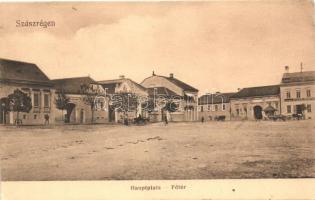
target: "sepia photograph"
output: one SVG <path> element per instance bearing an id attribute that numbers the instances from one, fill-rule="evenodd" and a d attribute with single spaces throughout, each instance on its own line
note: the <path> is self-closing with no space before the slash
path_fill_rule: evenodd
<path id="1" fill-rule="evenodd" d="M 180 180 L 253 179 L 296 179 L 315 178 L 315 31 L 314 2 L 310 0 L 252 1 L 97 2 L 80 2 L 0 3 L 0 181 L 55 181 Z M 136 184 L 130 186 L 130 190 L 161 190 L 160 186 L 150 185 L 145 187 Z M 173 190 L 185 190 L 187 185 L 170 185 Z"/>

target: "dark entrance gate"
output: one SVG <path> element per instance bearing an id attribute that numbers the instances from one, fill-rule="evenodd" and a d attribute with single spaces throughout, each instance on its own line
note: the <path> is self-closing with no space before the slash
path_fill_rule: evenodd
<path id="1" fill-rule="evenodd" d="M 255 119 L 259 120 L 262 119 L 262 107 L 260 106 L 256 106 L 252 109 L 254 109 L 254 115 Z"/>
<path id="2" fill-rule="evenodd" d="M 75 107 L 75 104 L 71 103 L 68 103 L 66 106 L 66 110 L 67 112 L 65 116 L 65 123 L 70 123 L 70 117 L 72 112 Z"/>
<path id="3" fill-rule="evenodd" d="M 109 109 L 109 122 L 115 122 L 115 107 L 114 106 L 110 106 Z"/>

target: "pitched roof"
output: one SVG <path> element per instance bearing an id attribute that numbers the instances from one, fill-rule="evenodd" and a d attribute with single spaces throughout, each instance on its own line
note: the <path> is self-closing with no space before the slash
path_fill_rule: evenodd
<path id="1" fill-rule="evenodd" d="M 93 84 L 98 84 L 96 81 L 89 77 L 74 77 L 72 78 L 54 79 L 52 81 L 54 84 L 57 91 L 61 91 L 62 89 L 65 93 L 76 94 L 80 94 L 81 92 L 81 86 L 84 84 L 88 84 L 86 85 Z"/>
<path id="2" fill-rule="evenodd" d="M 167 96 L 165 97 L 179 96 L 174 92 L 165 87 L 155 87 L 153 88 L 148 88 L 148 90 L 149 96 L 160 95 Z M 155 90 L 155 95 L 154 93 Z"/>
<path id="3" fill-rule="evenodd" d="M 198 98 L 198 105 L 212 104 L 212 101 L 214 105 L 215 104 L 222 103 L 222 99 L 223 99 L 223 103 L 228 103 L 230 101 L 230 97 L 236 93 L 219 93 L 215 94 L 210 94 L 202 95 L 202 96 Z M 212 98 L 213 96 L 213 100 Z"/>
<path id="4" fill-rule="evenodd" d="M 36 64 L 18 61 L 5 59 L 0 58 L 0 80 L 13 81 L 24 83 L 38 83 L 51 84 L 49 79 L 40 69 Z"/>
<path id="5" fill-rule="evenodd" d="M 117 85 L 122 83 L 122 79 L 116 79 L 112 80 L 108 80 L 98 81 L 99 85 L 100 83 L 104 89 L 107 88 L 106 92 L 109 94 L 113 94 L 115 93 L 115 89 L 117 86 Z"/>
<path id="6" fill-rule="evenodd" d="M 284 73 L 281 82 L 282 84 L 293 83 L 302 82 L 315 81 L 315 71 L 306 71 L 302 72 L 298 72 L 288 73 Z"/>
<path id="7" fill-rule="evenodd" d="M 257 97 L 275 95 L 279 95 L 280 93 L 280 86 L 278 85 L 271 85 L 269 86 L 252 87 L 246 88 L 241 89 L 241 90 L 230 97 L 231 98 L 238 98 L 253 97 Z"/>
<path id="8" fill-rule="evenodd" d="M 131 82 L 140 88 L 144 90 L 148 90 L 146 88 L 134 81 L 128 78 L 122 78 L 118 79 L 108 80 L 99 81 L 97 82 L 103 86 L 103 88 L 107 88 L 107 92 L 111 94 L 115 93 L 115 89 L 117 85 L 117 84 L 121 84 L 124 80 L 130 81 Z"/>
<path id="9" fill-rule="evenodd" d="M 198 92 L 198 89 L 195 88 L 177 79 L 173 77 L 164 77 L 168 80 L 184 90 L 185 91 L 194 92 Z"/>
<path id="10" fill-rule="evenodd" d="M 152 77 L 155 76 L 162 77 L 166 79 L 171 82 L 185 91 L 190 92 L 198 92 L 199 90 L 178 79 L 173 77 L 168 77 L 159 75 L 155 75 L 155 74 L 153 75 L 149 77 L 148 77 L 141 82 L 143 82 L 147 79 Z"/>

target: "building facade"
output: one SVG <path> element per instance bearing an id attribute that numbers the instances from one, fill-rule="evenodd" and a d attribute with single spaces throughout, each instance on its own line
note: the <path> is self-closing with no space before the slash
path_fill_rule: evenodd
<path id="1" fill-rule="evenodd" d="M 303 115 L 305 119 L 315 119 L 315 114 L 314 110 L 315 106 L 315 71 L 306 71 L 304 72 L 284 73 L 281 82 L 280 86 L 281 104 L 281 110 L 283 115 L 290 116 L 295 114 L 299 114 Z"/>
<path id="2" fill-rule="evenodd" d="M 203 95 L 199 98 L 198 102 L 199 120 L 203 119 L 204 121 L 219 120 L 230 120 L 231 116 L 230 97 L 236 93 L 220 93 L 218 92 L 214 94 L 209 94 Z"/>
<path id="3" fill-rule="evenodd" d="M 251 87 L 242 89 L 230 97 L 231 115 L 231 120 L 257 120 L 266 119 L 272 116 L 281 114 L 280 99 L 280 85 L 270 85 L 272 86 Z"/>
<path id="4" fill-rule="evenodd" d="M 69 102 L 64 110 L 60 109 L 55 110 L 56 115 L 55 119 L 57 123 L 85 124 L 90 123 L 105 123 L 109 121 L 108 103 L 108 99 L 102 86 L 90 77 L 77 77 L 73 78 L 56 79 L 52 80 L 56 89 L 56 96 L 61 93 L 65 94 L 66 97 L 69 98 Z M 87 86 L 89 88 L 94 91 L 92 95 L 88 96 L 86 90 L 83 91 L 83 86 Z M 94 106 L 92 106 L 92 102 L 94 102 Z"/>
<path id="5" fill-rule="evenodd" d="M 153 72 L 152 76 L 147 78 L 142 81 L 141 85 L 150 90 L 153 91 L 153 96 L 159 96 L 155 93 L 161 88 L 165 88 L 173 93 L 172 95 L 167 97 L 167 100 L 175 103 L 177 108 L 175 112 L 169 112 L 169 121 L 194 121 L 198 120 L 197 102 L 198 100 L 198 90 L 184 82 L 174 77 L 174 74 L 171 73 L 169 77 L 157 75 Z M 157 115 L 161 114 L 161 117 L 157 116 L 156 118 L 160 121 L 164 117 L 161 108 L 159 108 L 150 114 Z M 159 95 L 163 97 L 161 99 L 164 99 L 163 95 Z M 156 105 L 156 103 L 153 104 Z"/>
<path id="6" fill-rule="evenodd" d="M 140 115 L 147 118 L 147 112 L 142 108 L 142 104 L 146 102 L 148 97 L 148 93 L 146 88 L 132 80 L 123 76 L 120 76 L 119 79 L 109 80 L 98 81 L 99 84 L 101 84 L 106 93 L 110 98 L 110 102 L 116 102 L 115 105 L 117 106 L 109 106 L 109 121 L 122 122 L 125 116 L 131 121 Z M 127 106 L 123 106 L 123 104 L 127 104 Z M 137 105 L 132 105 L 132 102 Z"/>
<path id="7" fill-rule="evenodd" d="M 39 68 L 36 64 L 24 62 L 5 59 L 0 59 L 0 99 L 8 97 L 8 95 L 13 93 L 17 89 L 28 95 L 31 99 L 32 105 L 32 109 L 27 113 L 22 111 L 19 115 L 19 120 L 21 124 L 28 125 L 36 125 L 45 124 L 45 116 L 48 116 L 48 120 L 50 124 L 54 124 L 54 114 L 55 109 L 54 100 L 55 90 L 52 83 L 49 79 Z M 4 105 L 0 105 L 0 114 L 1 112 L 0 121 L 1 124 L 12 124 L 16 123 L 17 117 L 17 112 L 9 111 L 5 109 Z"/>

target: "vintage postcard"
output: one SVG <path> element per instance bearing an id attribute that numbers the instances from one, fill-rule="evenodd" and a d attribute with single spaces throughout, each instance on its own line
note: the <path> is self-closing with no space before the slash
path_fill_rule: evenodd
<path id="1" fill-rule="evenodd" d="M 19 199 L 236 199 L 315 199 L 315 86 L 315 29 L 314 2 L 309 0 L 262 0 L 254 1 L 93 2 L 74 2 L 0 3 L 0 198 L 6 200 Z"/>

